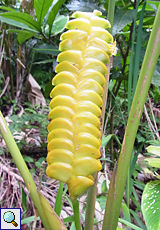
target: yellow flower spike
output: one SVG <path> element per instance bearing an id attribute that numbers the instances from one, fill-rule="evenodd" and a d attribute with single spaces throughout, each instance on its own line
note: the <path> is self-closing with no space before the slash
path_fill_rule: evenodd
<path id="1" fill-rule="evenodd" d="M 105 19 L 100 17 L 102 13 L 94 9 L 93 13 L 83 12 L 76 12 L 72 15 L 76 18 L 70 21 L 65 25 L 68 30 L 59 37 L 62 41 L 59 46 L 60 53 L 57 58 L 58 64 L 55 70 L 57 74 L 53 79 L 52 84 L 55 86 L 49 95 L 53 98 L 49 105 L 51 110 L 49 114 L 50 123 L 48 126 L 49 135 L 48 136 L 48 153 L 47 160 L 48 166 L 46 171 L 48 176 L 61 181 L 67 183 L 70 195 L 72 200 L 83 193 L 94 183 L 94 179 L 91 174 L 101 170 L 100 156 L 101 136 L 100 128 L 101 124 L 100 120 L 102 103 L 103 87 L 106 81 L 105 78 L 107 71 L 106 63 L 109 63 L 109 56 L 116 54 L 116 42 L 113 42 L 113 37 L 104 29 L 110 27 L 110 23 Z"/>

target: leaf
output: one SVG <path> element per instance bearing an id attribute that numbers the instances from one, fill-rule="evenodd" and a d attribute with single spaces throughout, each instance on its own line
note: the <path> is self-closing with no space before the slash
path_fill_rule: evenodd
<path id="1" fill-rule="evenodd" d="M 51 5 L 53 0 L 46 0 L 48 1 L 44 0 L 34 0 L 34 6 L 36 14 L 37 20 L 38 22 L 42 23 L 43 20 L 48 11 L 48 10 Z"/>
<path id="2" fill-rule="evenodd" d="M 160 156 L 160 146 L 155 146 L 151 145 L 146 148 L 147 150 L 147 152 L 154 154 L 158 156 Z"/>
<path id="3" fill-rule="evenodd" d="M 118 138 L 115 134 L 110 134 L 106 137 L 103 137 L 102 140 L 102 146 L 103 148 L 106 144 L 107 145 L 111 138 L 114 138 L 117 142 L 119 146 L 120 150 L 121 148 L 121 144 Z"/>
<path id="4" fill-rule="evenodd" d="M 4 18 L 16 21 L 22 23 L 31 28 L 41 33 L 41 27 L 40 23 L 32 19 L 34 18 L 30 15 L 26 13 L 16 12 L 8 12 L 6 13 L 1 13 L 0 16 L 0 20 L 4 21 L 3 18 Z M 8 24 L 10 24 L 9 22 Z"/>
<path id="5" fill-rule="evenodd" d="M 9 32 L 13 32 L 18 33 L 18 35 L 17 39 L 19 44 L 21 45 L 22 44 L 28 39 L 38 34 L 35 32 L 23 30 L 10 29 L 6 31 Z"/>
<path id="6" fill-rule="evenodd" d="M 60 217 L 60 215 L 62 207 L 62 200 L 63 188 L 63 184 L 61 181 L 59 187 L 57 194 L 55 203 L 55 207 L 54 210 L 56 214 Z"/>
<path id="7" fill-rule="evenodd" d="M 25 211 L 27 211 L 27 197 L 25 192 L 24 191 L 23 186 L 22 188 L 22 204 Z"/>
<path id="8" fill-rule="evenodd" d="M 23 158 L 25 161 L 26 162 L 34 162 L 32 158 L 28 156 L 23 156 Z"/>
<path id="9" fill-rule="evenodd" d="M 146 185 L 142 195 L 142 200 L 141 205 L 142 211 L 147 228 L 147 229 L 151 229 L 158 230 L 160 226 L 160 181 L 152 181 L 148 183 Z"/>
<path id="10" fill-rule="evenodd" d="M 123 10 L 121 11 L 120 11 L 115 14 L 113 28 L 112 34 L 113 36 L 121 31 L 123 28 L 134 20 L 135 12 L 135 10 Z"/>
<path id="11" fill-rule="evenodd" d="M 47 44 L 41 44 L 43 45 L 38 45 L 34 47 L 34 51 L 35 50 L 38 52 L 48 54 L 54 55 L 58 55 L 60 52 L 57 47 L 54 46 L 50 44 L 51 45 Z"/>
<path id="12" fill-rule="evenodd" d="M 160 158 L 146 158 L 145 161 L 147 161 L 149 165 L 153 167 L 160 168 Z"/>
<path id="13" fill-rule="evenodd" d="M 160 85 L 160 66 L 156 65 L 156 67 L 152 78 L 152 82 L 151 83 L 156 86 L 159 87 Z"/>
<path id="14" fill-rule="evenodd" d="M 124 224 L 129 227 L 130 227 L 134 230 L 142 230 L 144 229 L 140 228 L 133 224 L 128 222 L 129 221 L 124 220 L 120 218 L 119 218 L 118 222 L 119 220 L 119 222 Z M 154 230 L 155 230 L 155 229 L 154 228 Z"/>
<path id="15" fill-rule="evenodd" d="M 9 7 L 4 6 L 0 6 L 0 9 L 12 12 L 15 12 L 15 10 Z"/>
<path id="16" fill-rule="evenodd" d="M 66 16 L 61 15 L 57 17 L 56 18 L 53 23 L 53 25 L 51 31 L 51 36 L 54 36 L 59 33 L 62 32 L 69 18 L 70 17 Z M 49 35 L 49 26 L 50 25 L 46 26 L 45 31 L 45 33 L 48 37 Z"/>
<path id="17" fill-rule="evenodd" d="M 52 27 L 53 23 L 54 20 L 58 11 L 61 6 L 65 1 L 66 0 L 54 0 L 52 4 L 51 9 L 49 13 L 48 18 L 49 31 L 51 32 Z"/>

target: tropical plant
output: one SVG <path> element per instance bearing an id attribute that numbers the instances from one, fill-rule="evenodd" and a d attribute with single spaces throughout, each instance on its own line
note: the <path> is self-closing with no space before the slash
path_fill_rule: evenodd
<path id="1" fill-rule="evenodd" d="M 117 161 L 115 162 L 108 193 L 102 229 L 121 229 L 117 226 L 118 220 L 131 228 L 138 229 L 146 229 L 145 225 L 137 218 L 140 228 L 130 223 L 130 212 L 136 219 L 136 213 L 129 210 L 129 200 L 133 191 L 132 186 L 133 182 L 131 178 L 133 174 L 138 154 L 143 146 L 143 142 L 135 155 L 133 153 L 133 147 L 144 105 L 159 55 L 160 45 L 160 30 L 159 26 L 160 16 L 160 8 L 157 2 L 153 4 L 158 8 L 156 14 L 150 16 L 150 26 L 152 29 L 145 54 L 141 69 L 139 75 L 139 66 L 141 66 L 139 55 L 142 28 L 147 20 L 147 13 L 145 12 L 146 2 L 148 8 L 153 6 L 151 1 L 111 1 L 107 2 L 106 7 L 108 11 L 108 19 L 111 23 L 110 33 L 116 34 L 118 46 L 124 59 L 121 59 L 119 53 L 117 60 L 122 63 L 122 67 L 115 67 L 111 72 L 112 81 L 115 85 L 110 88 L 111 96 L 110 98 L 112 106 L 122 83 L 128 91 L 127 96 L 128 119 L 123 140 L 122 147 L 117 137 L 113 134 L 111 126 L 111 135 L 102 140 L 103 146 L 108 143 L 111 138 L 115 138 L 121 151 Z M 37 189 L 31 176 L 24 162 L 1 113 L 0 126 L 3 137 L 24 180 L 40 217 L 46 229 L 65 229 L 64 224 L 60 221 L 59 217 L 61 210 L 63 186 L 61 182 L 58 193 L 55 208 L 58 217 L 54 212 L 47 201 Z M 73 202 L 74 219 L 76 230 L 81 230 L 78 199 L 74 199 L 93 183 L 94 178 L 94 185 L 88 189 L 88 191 L 84 230 L 93 230 L 97 180 L 97 172 L 100 168 L 98 159 L 88 156 L 83 158 L 89 162 L 88 172 L 82 175 L 82 161 L 75 164 L 68 178 L 68 171 L 65 171 L 68 179 L 74 182 L 69 184 L 69 188 Z M 0 19 L 4 22 L 23 28 L 25 31 L 18 31 L 19 36 L 25 32 L 25 36 L 29 35 L 28 39 L 33 36 L 42 36 L 50 40 L 53 21 L 56 15 L 52 17 L 53 9 L 57 12 L 62 1 L 48 1 L 40 0 L 34 2 L 37 21 L 32 18 L 27 14 L 14 12 L 2 13 Z M 50 104 L 51 109 L 50 116 L 52 120 L 50 124 L 53 123 L 55 116 L 61 116 L 60 111 L 54 110 L 56 95 L 65 93 L 65 97 L 58 99 L 57 105 L 62 106 L 69 117 L 72 113 L 71 109 L 64 108 L 68 98 L 71 107 L 74 103 L 73 90 L 74 86 L 64 87 L 69 82 L 63 82 L 59 77 L 63 71 L 69 70 L 65 76 L 65 81 L 71 81 L 73 86 L 76 78 L 76 70 L 77 66 L 71 65 L 75 54 L 75 60 L 81 59 L 81 52 L 69 52 L 70 44 L 70 36 L 65 38 L 66 32 L 62 36 L 62 42 L 59 47 L 63 51 L 58 57 L 59 64 L 56 69 L 58 73 L 52 82 L 56 85 L 51 94 L 54 97 Z M 66 164 L 57 164 L 57 155 L 49 153 L 48 162 L 49 165 L 47 171 L 49 175 L 63 182 L 67 182 L 66 179 L 58 177 Z M 89 20 L 79 18 L 68 22 L 69 29 L 83 29 L 82 35 L 88 30 Z M 88 62 L 82 61 L 78 62 L 90 68 L 100 68 L 105 73 L 106 67 L 97 60 L 88 60 Z M 83 176 L 88 181 L 92 183 L 81 189 L 79 183 L 77 192 L 71 189 L 76 185 L 75 175 L 77 178 Z M 49 150 L 54 149 L 55 143 L 51 147 L 51 143 L 54 138 L 60 139 L 64 132 L 54 132 L 50 128 L 49 141 Z M 78 144 L 88 143 L 88 139 L 93 145 L 89 134 L 84 137 L 80 134 Z M 134 41 L 136 30 L 136 22 L 139 26 L 138 35 L 138 39 L 136 43 L 136 51 L 134 54 Z M 98 50 L 102 45 L 112 48 L 99 39 L 94 39 L 93 44 L 99 45 Z M 48 28 L 45 30 L 42 26 L 42 21 L 48 17 Z M 65 156 L 68 152 L 69 157 L 63 158 L 68 160 L 74 156 L 70 149 L 66 149 Z M 86 55 L 93 54 L 97 49 L 88 47 Z M 121 206 L 126 220 L 118 219 Z M 103 104 L 106 105 L 106 99 L 108 84 L 104 91 Z M 105 108 L 103 105 L 102 112 L 102 126 L 105 119 Z M 93 14 L 79 13 L 74 14 L 76 17 L 88 15 L 93 16 Z M 100 83 L 94 80 L 94 84 L 97 90 L 101 89 Z M 74 49 L 80 44 L 84 44 L 82 38 L 79 43 L 75 40 Z M 117 21 L 113 27 L 114 12 L 116 10 Z M 126 191 L 126 204 L 122 202 L 124 190 Z M 85 109 L 90 112 L 93 108 L 85 105 Z M 104 162 L 108 160 L 105 155 L 101 160 L 106 167 Z M 71 137 L 72 133 L 70 129 L 65 132 Z M 96 163 L 94 169 L 90 163 L 92 160 Z M 101 16 L 97 21 L 106 22 Z M 107 84 L 109 81 L 109 65 L 108 67 Z M 93 20 L 93 25 L 97 27 L 97 22 Z M 128 87 L 123 81 L 128 79 Z M 75 133 L 75 127 L 71 124 L 71 128 Z M 156 229 L 160 225 L 157 219 Z M 113 118 L 114 112 L 111 115 L 111 125 Z M 79 166 L 79 174 L 75 173 Z M 98 122 L 96 117 L 93 125 Z M 89 127 L 87 126 L 86 130 L 88 134 Z M 121 69 L 121 74 L 116 74 Z M 91 91 L 90 84 L 88 84 L 89 90 Z M 71 162 L 68 166 L 72 169 Z M 94 116 L 87 118 L 92 120 Z M 93 177 L 89 175 L 95 172 Z M 127 185 L 125 190 L 126 178 L 127 180 Z M 95 112 L 100 110 L 96 107 Z M 98 143 L 96 138 L 94 144 Z M 75 39 L 75 34 L 71 39 Z M 87 93 L 87 98 L 91 95 Z M 149 214 L 144 212 L 144 216 Z M 151 225 L 148 221 L 147 226 Z M 60 119 L 62 125 L 62 116 Z M 118 15 L 119 8 L 121 11 Z M 96 145 L 98 150 L 99 144 Z M 113 49 L 109 54 L 113 53 Z M 14 21 L 11 21 L 11 16 Z M 129 62 L 129 55 L 131 56 Z M 97 135 L 98 131 L 94 133 Z M 111 35 L 107 35 L 107 38 Z M 105 122 L 107 123 L 107 117 Z"/>

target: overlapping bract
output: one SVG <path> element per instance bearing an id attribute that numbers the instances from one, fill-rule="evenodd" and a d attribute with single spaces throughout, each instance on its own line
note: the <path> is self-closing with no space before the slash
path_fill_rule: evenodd
<path id="1" fill-rule="evenodd" d="M 61 52 L 57 59 L 59 63 L 56 68 L 57 75 L 53 79 L 53 85 L 55 86 L 51 92 L 51 97 L 49 118 L 51 121 L 48 127 L 49 134 L 48 137 L 48 153 L 47 160 L 48 166 L 46 172 L 48 176 L 54 178 L 67 184 L 72 199 L 76 198 L 95 182 L 91 175 L 95 172 L 101 170 L 101 164 L 99 160 L 100 156 L 101 137 L 100 128 L 100 120 L 102 103 L 103 87 L 105 83 L 104 75 L 108 74 L 106 65 L 109 61 L 109 55 L 116 53 L 116 48 L 111 35 L 105 29 L 111 26 L 109 22 L 103 18 L 99 17 L 102 13 L 96 10 L 92 13 L 80 12 L 76 12 L 72 15 L 77 19 L 70 20 L 65 26 L 69 30 L 61 35 L 61 41 L 59 48 Z"/>

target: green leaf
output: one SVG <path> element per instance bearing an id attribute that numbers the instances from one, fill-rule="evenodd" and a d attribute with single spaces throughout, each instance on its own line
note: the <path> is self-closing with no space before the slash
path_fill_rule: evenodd
<path id="1" fill-rule="evenodd" d="M 38 159 L 39 160 L 35 162 L 35 164 L 40 170 L 43 160 L 45 163 L 46 159 L 45 157 L 41 157 Z"/>
<path id="2" fill-rule="evenodd" d="M 160 168 L 160 158 L 146 158 L 145 161 L 147 161 L 149 165 L 151 165 L 153 167 Z"/>
<path id="3" fill-rule="evenodd" d="M 18 33 L 17 39 L 19 44 L 21 45 L 22 44 L 28 39 L 32 37 L 37 35 L 37 33 L 35 32 L 23 30 L 10 29 L 6 31 L 9 33 L 9 32 L 12 33 L 10 32 L 14 33 L 12 32 Z"/>
<path id="4" fill-rule="evenodd" d="M 120 149 L 121 149 L 121 144 L 118 138 L 115 134 L 109 134 L 107 137 L 103 137 L 102 140 L 102 146 L 103 148 L 106 144 L 107 145 L 111 138 L 114 138 L 117 142 Z"/>
<path id="5" fill-rule="evenodd" d="M 143 230 L 143 229 L 136 226 L 137 225 L 132 224 L 127 221 L 120 218 L 119 217 L 119 222 L 124 224 L 129 227 L 130 227 L 134 230 Z M 155 229 L 154 228 L 154 230 L 155 230 Z"/>
<path id="6" fill-rule="evenodd" d="M 152 181 L 148 183 L 146 185 L 142 195 L 142 200 L 141 205 L 142 211 L 147 228 L 147 229 L 151 229 L 158 230 L 160 227 L 160 181 Z"/>
<path id="7" fill-rule="evenodd" d="M 38 45 L 34 47 L 34 50 L 41 53 L 49 54 L 54 55 L 58 55 L 60 52 L 57 47 L 54 46 L 49 44 L 41 44 L 43 45 Z"/>
<path id="8" fill-rule="evenodd" d="M 24 191 L 23 186 L 22 188 L 22 204 L 25 211 L 27 211 L 27 197 L 25 192 Z"/>
<path id="9" fill-rule="evenodd" d="M 60 217 L 60 215 L 62 207 L 62 200 L 63 188 L 63 184 L 61 181 L 60 184 L 57 194 L 55 203 L 55 207 L 54 210 L 59 217 Z"/>
<path id="10" fill-rule="evenodd" d="M 151 145 L 146 148 L 147 150 L 147 152 L 154 154 L 158 156 L 160 156 L 160 146 L 155 146 Z"/>
<path id="11" fill-rule="evenodd" d="M 123 218 L 127 221 L 131 223 L 130 213 L 129 209 L 125 203 L 122 203 L 123 216 L 125 216 Z"/>
<path id="12" fill-rule="evenodd" d="M 50 33 L 49 34 L 51 33 L 51 29 L 52 29 L 53 22 L 59 9 L 61 6 L 65 1 L 66 0 L 54 0 L 52 4 L 52 6 L 48 16 L 48 21 L 49 29 Z"/>
<path id="13" fill-rule="evenodd" d="M 27 162 L 34 162 L 32 158 L 28 156 L 23 156 L 23 159 Z"/>
<path id="14" fill-rule="evenodd" d="M 15 10 L 9 7 L 4 6 L 0 6 L 0 9 L 12 12 L 17 12 Z"/>
<path id="15" fill-rule="evenodd" d="M 59 33 L 62 32 L 69 18 L 70 17 L 66 16 L 61 15 L 57 17 L 56 18 L 53 23 L 53 25 L 51 31 L 51 36 L 54 36 Z M 49 36 L 49 25 L 47 25 L 45 29 L 45 32 L 46 36 Z"/>
<path id="16" fill-rule="evenodd" d="M 35 220 L 35 218 L 35 216 L 32 216 L 28 217 L 24 219 L 21 220 L 21 225 L 24 224 L 29 224 Z M 40 220 L 40 217 L 37 217 L 36 219 L 39 220 Z"/>
<path id="17" fill-rule="evenodd" d="M 44 0 L 34 0 L 34 6 L 36 14 L 37 20 L 38 22 L 42 23 L 43 20 L 48 11 L 48 10 L 51 5 L 53 0 L 46 0 L 48 1 Z"/>
<path id="18" fill-rule="evenodd" d="M 132 210 L 130 208 L 130 213 L 131 213 L 138 224 L 140 228 L 141 227 L 143 230 L 147 230 L 146 226 L 144 225 L 142 221 L 141 221 L 137 215 L 137 213 L 136 213 Z"/>
<path id="19" fill-rule="evenodd" d="M 112 35 L 114 35 L 120 32 L 123 28 L 134 20 L 135 12 L 135 10 L 124 10 L 117 12 L 115 15 L 113 27 Z"/>
<path id="20" fill-rule="evenodd" d="M 74 222 L 74 215 L 67 217 L 63 219 L 64 224 L 65 223 L 69 223 Z"/>
<path id="21" fill-rule="evenodd" d="M 13 20 L 21 23 L 22 23 L 31 28 L 41 33 L 41 27 L 40 23 L 32 19 L 34 18 L 30 15 L 26 13 L 16 12 L 8 12 L 6 13 L 1 13 L 0 16 L 0 20 L 4 22 L 4 19 L 3 18 L 12 20 L 11 23 Z M 10 24 L 9 22 L 8 24 Z"/>

